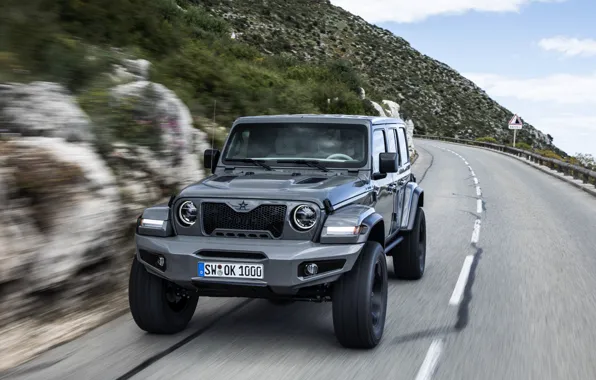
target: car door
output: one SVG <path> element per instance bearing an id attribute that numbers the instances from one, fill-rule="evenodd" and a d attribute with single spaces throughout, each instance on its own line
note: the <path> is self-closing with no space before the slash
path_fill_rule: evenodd
<path id="1" fill-rule="evenodd" d="M 398 157 L 399 165 L 398 171 L 395 175 L 396 185 L 397 185 L 396 192 L 396 220 L 398 221 L 397 226 L 399 226 L 403 215 L 403 209 L 405 193 L 405 189 L 410 180 L 411 170 L 410 158 L 405 128 L 405 125 L 399 125 L 397 129 L 394 130 L 394 135 L 398 142 Z"/>
<path id="2" fill-rule="evenodd" d="M 385 222 L 385 236 L 389 235 L 392 227 L 393 209 L 394 211 L 393 196 L 393 191 L 390 187 L 394 180 L 392 173 L 388 173 L 386 177 L 372 180 L 373 184 L 375 199 L 375 209 L 383 218 Z M 386 131 L 384 126 L 380 126 L 373 130 L 372 156 L 373 164 L 373 177 L 375 173 L 379 173 L 379 154 L 387 151 Z"/>
<path id="3" fill-rule="evenodd" d="M 399 229 L 398 216 L 396 212 L 402 204 L 399 204 L 398 199 L 397 173 L 391 173 L 392 180 L 390 186 L 389 184 L 389 189 L 392 193 L 392 204 L 391 227 L 389 232 L 392 236 Z M 387 134 L 388 152 L 397 153 L 397 167 L 399 167 L 399 156 L 397 132 L 398 128 L 398 124 L 387 124 Z"/>

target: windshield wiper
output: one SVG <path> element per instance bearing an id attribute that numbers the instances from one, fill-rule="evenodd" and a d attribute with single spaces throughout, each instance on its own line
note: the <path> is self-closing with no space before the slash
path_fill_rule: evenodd
<path id="1" fill-rule="evenodd" d="M 282 159 L 280 160 L 275 160 L 279 163 L 289 163 L 300 164 L 304 164 L 308 166 L 317 168 L 325 172 L 327 172 L 330 170 L 325 166 L 319 161 L 317 160 L 293 159 L 285 160 L 287 159 Z"/>
<path id="2" fill-rule="evenodd" d="M 227 161 L 234 162 L 252 163 L 256 165 L 262 166 L 264 168 L 268 170 L 274 170 L 269 165 L 264 162 L 264 160 L 259 160 L 248 158 L 244 158 L 246 159 L 227 159 Z"/>

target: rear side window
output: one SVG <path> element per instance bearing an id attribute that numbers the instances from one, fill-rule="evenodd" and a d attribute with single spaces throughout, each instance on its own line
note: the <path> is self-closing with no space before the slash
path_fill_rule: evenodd
<path id="1" fill-rule="evenodd" d="M 386 142 L 385 135 L 385 131 L 382 129 L 378 129 L 373 132 L 373 146 L 372 150 L 373 160 L 373 172 L 375 173 L 379 172 L 379 154 L 382 153 L 387 152 Z"/>
<path id="2" fill-rule="evenodd" d="M 389 135 L 388 138 L 388 152 L 394 153 L 398 153 L 397 146 L 396 129 L 392 128 L 391 128 L 387 130 Z"/>
<path id="3" fill-rule="evenodd" d="M 400 155 L 400 166 L 407 164 L 410 160 L 409 156 L 409 152 L 407 144 L 407 139 L 405 131 L 405 128 L 399 128 L 399 133 L 398 131 L 399 137 L 399 149 L 401 154 Z"/>

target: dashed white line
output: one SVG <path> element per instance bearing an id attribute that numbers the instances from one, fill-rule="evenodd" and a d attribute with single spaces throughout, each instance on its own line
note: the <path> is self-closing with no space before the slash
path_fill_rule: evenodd
<path id="1" fill-rule="evenodd" d="M 443 339 L 435 339 L 431 344 L 428 350 L 425 358 L 420 369 L 419 370 L 415 380 L 430 380 L 432 377 L 435 371 L 439 361 L 439 359 L 443 350 Z"/>
<path id="2" fill-rule="evenodd" d="M 473 263 L 474 257 L 473 255 L 470 255 L 465 258 L 462 268 L 451 297 L 448 304 L 456 306 L 460 304 L 462 300 L 464 291 L 467 283 L 472 263 Z"/>
<path id="3" fill-rule="evenodd" d="M 443 350 L 443 338 L 433 340 L 429 349 L 416 377 L 416 380 L 431 380 L 434 374 Z M 449 305 L 458 306 L 462 301 L 464 293 L 475 257 L 473 254 L 466 256 L 463 265 L 451 297 L 449 301 Z M 476 207 L 477 205 L 477 213 L 481 214 L 483 210 L 482 193 L 478 179 L 472 167 L 464 157 L 452 150 L 437 146 L 434 147 L 450 152 L 461 158 L 469 170 L 473 179 L 475 186 L 477 198 Z M 471 243 L 475 246 L 479 242 L 481 223 L 480 217 L 475 221 L 471 239 Z"/>
<path id="4" fill-rule="evenodd" d="M 471 239 L 471 243 L 473 244 L 477 244 L 479 240 L 480 231 L 481 221 L 480 219 L 476 219 L 475 222 L 473 231 Z"/>

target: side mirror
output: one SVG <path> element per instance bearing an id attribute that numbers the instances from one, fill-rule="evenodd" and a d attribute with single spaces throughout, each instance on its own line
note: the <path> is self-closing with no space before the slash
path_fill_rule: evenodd
<path id="1" fill-rule="evenodd" d="M 213 172 L 214 169 L 219 159 L 220 155 L 220 151 L 217 149 L 206 149 L 204 153 L 204 157 L 203 161 L 204 167 L 205 169 L 209 169 Z"/>
<path id="2" fill-rule="evenodd" d="M 396 173 L 398 170 L 397 157 L 397 153 L 392 152 L 379 153 L 379 171 L 381 174 L 392 173 Z"/>

